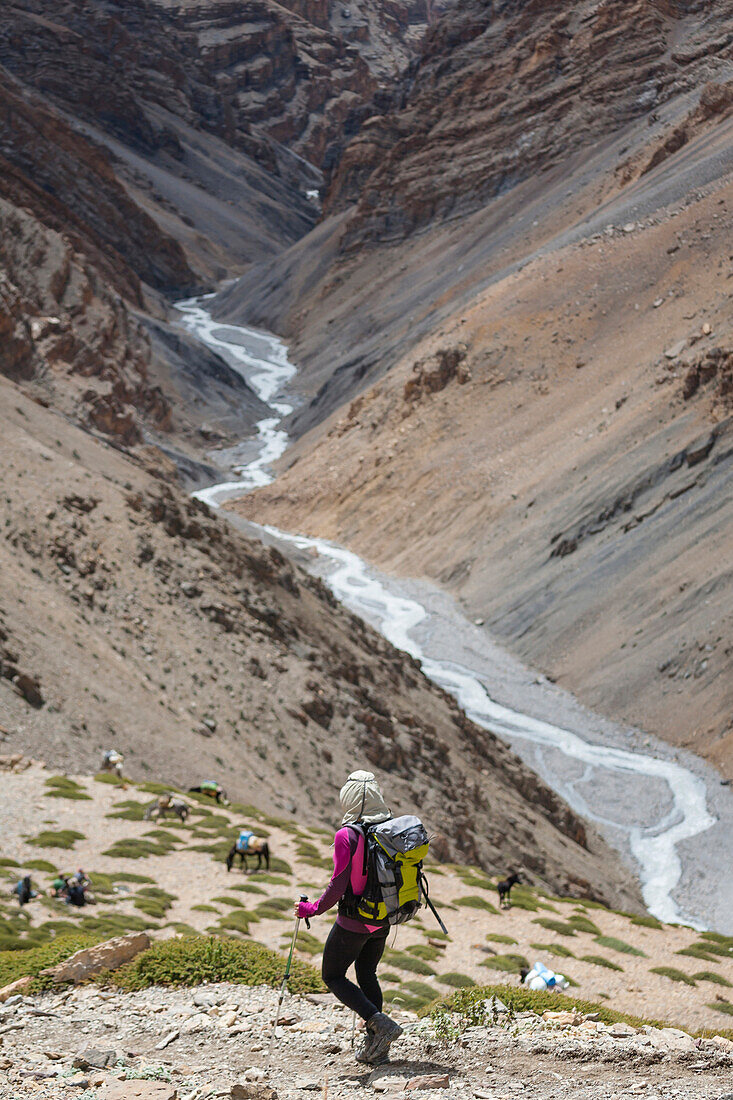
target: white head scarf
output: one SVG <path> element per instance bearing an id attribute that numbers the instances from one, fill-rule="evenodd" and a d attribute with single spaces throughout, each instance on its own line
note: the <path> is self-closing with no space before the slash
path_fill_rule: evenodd
<path id="1" fill-rule="evenodd" d="M 373 773 L 366 771 L 354 771 L 341 789 L 339 796 L 344 813 L 342 825 L 360 822 L 367 824 L 376 824 L 389 819 L 392 815 L 383 798 L 377 781 Z"/>

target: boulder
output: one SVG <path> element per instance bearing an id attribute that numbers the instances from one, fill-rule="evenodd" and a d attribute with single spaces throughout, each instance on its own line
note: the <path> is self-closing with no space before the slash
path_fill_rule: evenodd
<path id="1" fill-rule="evenodd" d="M 0 989 L 0 1004 L 5 1002 L 12 997 L 23 993 L 31 983 L 33 979 L 29 976 L 25 976 L 20 978 Z"/>
<path id="2" fill-rule="evenodd" d="M 47 977 L 58 983 L 70 982 L 78 983 L 105 971 L 115 969 L 131 960 L 150 946 L 150 938 L 146 932 L 136 932 L 109 940 L 90 948 L 80 950 L 64 961 L 39 973 L 43 977 Z"/>
<path id="3" fill-rule="evenodd" d="M 232 1085 L 230 1094 L 231 1100 L 278 1100 L 278 1095 L 275 1089 L 266 1084 L 258 1082 L 245 1082 Z"/>
<path id="4" fill-rule="evenodd" d="M 116 1054 L 114 1050 L 101 1050 L 97 1048 L 90 1048 L 80 1052 L 74 1059 L 72 1064 L 74 1068 L 83 1070 L 96 1069 L 104 1069 L 116 1060 Z"/>
<path id="5" fill-rule="evenodd" d="M 175 1086 L 167 1082 L 138 1080 L 110 1081 L 104 1092 L 105 1100 L 177 1100 L 178 1094 Z"/>
<path id="6" fill-rule="evenodd" d="M 442 1074 L 423 1075 L 410 1079 L 405 1086 L 405 1091 L 418 1091 L 430 1089 L 446 1089 L 450 1087 L 450 1081 L 448 1073 Z"/>

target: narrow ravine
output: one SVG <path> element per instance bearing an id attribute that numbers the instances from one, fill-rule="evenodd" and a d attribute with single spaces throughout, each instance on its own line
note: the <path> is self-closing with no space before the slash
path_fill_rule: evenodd
<path id="1" fill-rule="evenodd" d="M 718 819 L 709 811 L 707 786 L 701 775 L 670 758 L 671 750 L 660 757 L 606 742 L 607 738 L 590 737 L 493 701 L 483 681 L 491 679 L 478 648 L 447 649 L 465 660 L 447 659 L 445 644 L 433 647 L 431 639 L 434 612 L 397 582 L 379 574 L 351 551 L 321 539 L 283 532 L 269 526 L 259 528 L 264 537 L 317 555 L 309 567 L 323 576 L 339 600 L 378 629 L 391 643 L 420 660 L 425 674 L 455 697 L 474 722 L 504 737 L 533 768 L 541 759 L 543 779 L 550 781 L 577 812 L 596 822 L 612 843 L 630 853 L 638 864 L 644 899 L 650 912 L 665 922 L 681 922 L 701 929 L 708 925 L 707 912 L 725 911 L 725 906 L 680 905 L 674 895 L 684 874 L 680 847 L 715 827 Z M 179 303 L 183 325 L 209 347 L 224 356 L 274 412 L 258 424 L 259 451 L 253 460 L 234 470 L 238 478 L 197 491 L 196 497 L 214 507 L 272 481 L 270 464 L 285 451 L 289 437 L 277 424 L 293 407 L 283 399 L 280 391 L 297 370 L 287 360 L 287 347 L 275 337 L 241 326 L 219 325 L 206 310 L 205 298 Z"/>

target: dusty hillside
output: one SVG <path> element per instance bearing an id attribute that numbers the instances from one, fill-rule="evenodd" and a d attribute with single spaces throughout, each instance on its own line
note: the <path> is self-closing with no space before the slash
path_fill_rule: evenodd
<path id="1" fill-rule="evenodd" d="M 98 903 L 77 911 L 45 895 L 19 912 L 16 903 L 1 901 L 0 982 L 66 957 L 79 942 L 94 943 L 128 930 L 147 929 L 153 942 L 132 962 L 133 973 L 102 974 L 92 984 L 40 993 L 25 989 L 1 1005 L 0 1095 L 13 1100 L 29 1095 L 56 1100 L 60 1087 L 85 1089 L 98 1099 L 154 1096 L 160 1100 L 202 1096 L 261 1097 L 293 1100 L 307 1090 L 345 1098 L 420 1090 L 419 1078 L 432 1074 L 429 1096 L 494 1100 L 519 1091 L 539 1099 L 638 1094 L 718 1100 L 729 1079 L 733 1052 L 729 1023 L 733 941 L 553 896 L 531 884 L 514 888 L 512 908 L 497 911 L 494 880 L 473 866 L 430 863 L 432 891 L 450 930 L 444 938 L 428 913 L 392 932 L 381 970 L 386 1002 L 406 1032 L 391 1050 L 391 1064 L 374 1071 L 354 1063 L 349 1013 L 319 987 L 317 968 L 333 915 L 318 918 L 298 935 L 295 968 L 269 1058 L 276 994 L 270 986 L 279 984 L 286 960 L 267 954 L 260 945 L 284 952 L 292 934 L 291 902 L 295 893 L 317 894 L 328 878 L 330 833 L 242 806 L 211 808 L 199 795 L 187 824 L 140 820 L 152 796 L 141 786 L 113 784 L 108 777 L 62 777 L 36 765 L 3 777 L 2 824 L 6 853 L 0 875 L 8 886 L 26 869 L 44 894 L 56 871 L 67 873 L 82 863 Z M 269 839 L 273 869 L 226 872 L 221 856 L 244 823 Z M 540 957 L 574 982 L 566 994 L 534 994 L 518 989 L 518 968 Z M 448 1007 L 417 1019 L 437 997 Z M 196 930 L 217 939 L 195 939 Z"/>
<path id="2" fill-rule="evenodd" d="M 70 425 L 63 417 L 29 401 L 12 383 L 2 382 L 4 419 L 0 441 L 4 478 L 0 584 L 0 724 L 8 750 L 21 749 L 64 767 L 94 768 L 102 750 L 115 744 L 126 756 L 133 776 L 159 776 L 184 786 L 215 774 L 241 799 L 288 810 L 311 822 L 331 815 L 343 776 L 364 761 L 378 769 L 396 798 L 420 806 L 435 830 L 446 834 L 449 848 L 474 861 L 522 862 L 565 892 L 584 892 L 638 906 L 637 888 L 604 843 L 590 831 L 495 738 L 473 726 L 450 698 L 427 682 L 415 664 L 338 606 L 323 586 L 270 550 L 231 531 L 226 522 L 159 480 L 160 455 L 148 451 L 136 462 Z"/>
<path id="3" fill-rule="evenodd" d="M 242 514 L 344 541 L 372 561 L 404 575 L 429 577 L 452 590 L 492 633 L 599 709 L 709 756 L 730 778 L 733 756 L 731 725 L 730 579 L 724 547 L 730 539 L 729 493 L 731 388 L 730 229 L 733 130 L 728 7 L 637 4 L 638 25 L 657 29 L 645 42 L 658 93 L 645 104 L 629 97 L 642 87 L 628 79 L 628 66 L 640 62 L 631 37 L 609 31 L 605 6 L 561 25 L 532 72 L 534 93 L 516 106 L 534 143 L 524 153 L 516 144 L 517 113 L 483 114 L 497 65 L 523 73 L 530 45 L 518 7 L 508 6 L 495 36 L 490 23 L 444 22 L 430 38 L 406 108 L 374 122 L 375 129 L 406 126 L 410 136 L 368 169 L 357 205 L 335 214 L 273 265 L 220 296 L 222 318 L 253 318 L 292 335 L 307 403 L 295 418 L 296 431 L 318 424 L 291 452 L 292 467 L 274 485 L 239 505 Z M 558 146 L 537 136 L 556 132 L 558 116 L 577 134 L 578 156 L 563 160 Z M 467 109 L 434 119 L 441 98 L 461 91 Z M 364 151 L 368 126 L 341 159 L 341 172 Z M 619 51 L 613 67 L 599 60 L 599 40 Z M 510 178 L 500 165 L 513 148 L 518 168 Z M 471 184 L 474 161 L 489 191 Z M 442 187 L 455 194 L 456 206 L 444 210 Z M 587 112 L 586 88 L 591 87 L 598 111 Z M 373 182 L 379 204 L 367 200 Z"/>
<path id="4" fill-rule="evenodd" d="M 3 774 L 4 879 L 11 883 L 25 867 L 44 892 L 57 870 L 68 874 L 81 865 L 90 877 L 98 905 L 77 911 L 59 901 L 39 900 L 26 907 L 27 922 L 17 918 L 17 903 L 3 903 L 2 946 L 23 948 L 74 930 L 102 936 L 147 927 L 156 939 L 191 931 L 247 937 L 279 950 L 292 932 L 292 898 L 297 892 L 319 897 L 330 874 L 332 833 L 292 819 L 273 817 L 252 807 L 212 807 L 203 796 L 189 796 L 193 811 L 186 825 L 174 818 L 152 823 L 140 819 L 155 797 L 143 787 L 119 786 L 85 777 L 60 777 L 35 764 L 18 774 Z M 388 1001 L 411 1011 L 463 984 L 506 982 L 514 986 L 523 960 L 541 959 L 573 980 L 569 995 L 606 1003 L 613 1009 L 694 1029 L 727 1027 L 726 1005 L 733 976 L 733 940 L 615 911 L 545 893 L 530 873 L 527 884 L 514 888 L 512 909 L 497 909 L 496 864 L 491 877 L 475 867 L 429 861 L 430 892 L 449 930 L 445 940 L 430 912 L 392 932 L 384 967 Z M 241 826 L 269 839 L 272 871 L 233 868 L 228 874 L 223 858 Z M 313 919 L 311 930 L 301 929 L 298 957 L 317 965 L 334 914 Z"/>

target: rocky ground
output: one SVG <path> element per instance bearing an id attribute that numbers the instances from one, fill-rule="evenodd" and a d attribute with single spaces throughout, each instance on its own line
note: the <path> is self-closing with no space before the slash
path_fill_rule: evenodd
<path id="1" fill-rule="evenodd" d="M 733 1044 L 724 1038 L 695 1040 L 681 1031 L 576 1020 L 572 1023 L 546 1020 L 528 1011 L 508 1022 L 504 1014 L 468 1029 L 460 1039 L 441 1040 L 431 1023 L 397 1012 L 405 1034 L 393 1045 L 391 1064 L 372 1070 L 355 1063 L 350 1043 L 351 1013 L 328 996 L 286 997 L 270 1060 L 268 1054 L 277 996 L 271 989 L 215 985 L 179 991 L 154 988 L 138 994 L 115 994 L 84 987 L 64 994 L 25 998 L 0 1010 L 3 1045 L 0 1051 L 0 1094 L 3 1098 L 81 1096 L 86 1100 L 147 1098 L 189 1100 L 220 1097 L 292 1100 L 312 1094 L 349 1100 L 376 1095 L 411 1095 L 460 1100 L 501 1100 L 518 1095 L 546 1100 L 602 1100 L 642 1096 L 649 1100 L 679 1096 L 685 1100 L 724 1100 L 730 1093 Z"/>

